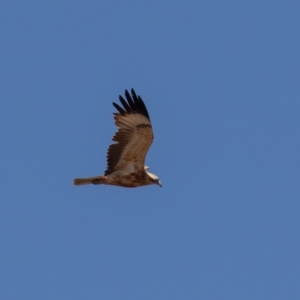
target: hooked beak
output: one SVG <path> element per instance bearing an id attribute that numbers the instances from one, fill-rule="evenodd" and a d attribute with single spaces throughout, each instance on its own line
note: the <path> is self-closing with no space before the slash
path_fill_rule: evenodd
<path id="1" fill-rule="evenodd" d="M 157 183 L 161 188 L 162 186 L 162 184 L 160 180 L 158 180 Z"/>

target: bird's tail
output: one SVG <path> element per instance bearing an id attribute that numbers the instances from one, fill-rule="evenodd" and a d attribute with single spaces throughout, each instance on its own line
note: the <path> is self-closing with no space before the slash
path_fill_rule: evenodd
<path id="1" fill-rule="evenodd" d="M 75 186 L 90 184 L 104 184 L 104 180 L 103 176 L 94 176 L 96 177 L 84 178 L 78 178 L 74 179 L 73 183 L 74 183 Z"/>

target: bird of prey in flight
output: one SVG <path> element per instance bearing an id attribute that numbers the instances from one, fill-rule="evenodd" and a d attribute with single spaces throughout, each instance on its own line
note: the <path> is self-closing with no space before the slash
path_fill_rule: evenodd
<path id="1" fill-rule="evenodd" d="M 145 158 L 154 138 L 150 118 L 146 107 L 141 97 L 135 93 L 134 89 L 131 89 L 131 94 L 125 89 L 125 95 L 126 101 L 121 95 L 119 98 L 122 106 L 113 102 L 113 106 L 119 111 L 114 114 L 114 119 L 118 130 L 115 134 L 112 139 L 115 143 L 110 145 L 107 152 L 107 168 L 103 175 L 87 178 L 78 178 L 74 179 L 74 185 L 97 184 L 113 185 L 123 187 L 137 187 L 155 184 L 162 186 L 161 182 L 157 176 L 147 171 L 149 167 L 145 166 Z"/>

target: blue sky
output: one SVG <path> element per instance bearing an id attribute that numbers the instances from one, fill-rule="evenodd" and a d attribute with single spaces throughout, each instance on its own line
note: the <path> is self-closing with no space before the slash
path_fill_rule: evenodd
<path id="1" fill-rule="evenodd" d="M 0 147 L 1 151 L 0 228 L 0 299 L 9 299 L 300 299 L 300 173 L 299 169 L 300 53 L 300 4 L 296 1 L 30 1 L 24 2 L 2 1 L 0 5 L 1 44 L 0 48 L 1 108 Z M 106 152 L 115 131 L 112 102 L 132 86 L 143 97 L 151 117 L 155 138 L 146 162 L 162 181 L 164 187 L 153 186 L 135 189 L 125 189 L 107 186 L 72 186 L 73 178 L 102 174 L 106 167 Z"/>

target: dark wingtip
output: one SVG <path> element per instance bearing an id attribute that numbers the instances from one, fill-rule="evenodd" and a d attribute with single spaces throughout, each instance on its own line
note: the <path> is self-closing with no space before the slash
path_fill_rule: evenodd
<path id="1" fill-rule="evenodd" d="M 143 115 L 149 119 L 150 120 L 149 114 L 145 105 L 141 97 L 135 93 L 135 89 L 131 88 L 131 96 L 127 89 L 126 88 L 124 92 L 126 100 L 125 100 L 120 94 L 119 99 L 123 107 L 122 107 L 114 102 L 113 103 L 114 107 L 118 110 L 119 113 L 123 115 L 127 113 L 139 113 Z"/>
<path id="2" fill-rule="evenodd" d="M 145 104 L 141 97 L 140 96 L 136 94 L 135 90 L 132 87 L 131 90 L 132 97 L 139 112 L 145 116 L 150 120 L 150 117 Z"/>
<path id="3" fill-rule="evenodd" d="M 118 103 L 113 102 L 113 105 L 118 111 L 121 115 L 125 115 L 126 112 L 125 111 L 122 107 L 117 104 Z"/>

